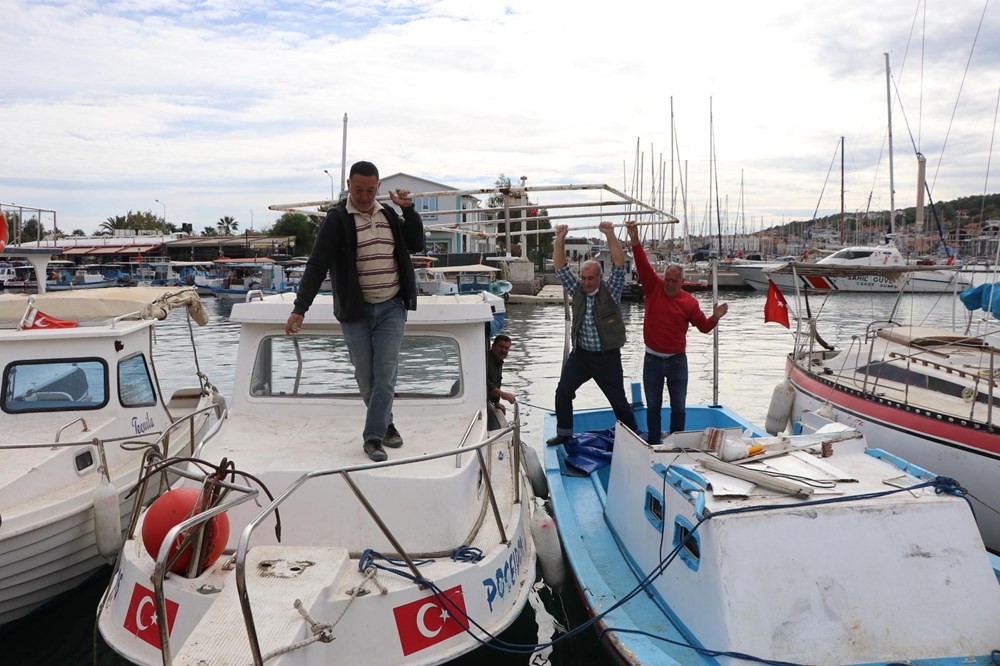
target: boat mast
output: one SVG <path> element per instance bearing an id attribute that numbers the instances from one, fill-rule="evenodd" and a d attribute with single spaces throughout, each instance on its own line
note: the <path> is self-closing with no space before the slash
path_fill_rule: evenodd
<path id="1" fill-rule="evenodd" d="M 841 156 L 841 214 L 840 216 L 841 226 L 840 242 L 843 247 L 845 239 L 845 229 L 846 225 L 845 214 L 845 191 L 844 182 L 845 176 L 844 153 L 845 144 L 844 143 L 845 139 L 843 135 L 840 140 Z"/>
<path id="2" fill-rule="evenodd" d="M 893 226 L 895 211 L 894 167 L 893 148 L 892 120 L 891 111 L 892 106 L 891 83 L 889 56 L 888 52 L 884 52 L 886 76 L 888 127 L 888 146 L 889 168 L 890 192 L 890 208 L 888 230 L 889 235 L 893 232 Z"/>

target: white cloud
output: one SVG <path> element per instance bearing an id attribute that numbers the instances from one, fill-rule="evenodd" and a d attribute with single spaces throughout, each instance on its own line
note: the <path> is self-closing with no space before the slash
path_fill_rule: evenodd
<path id="1" fill-rule="evenodd" d="M 348 113 L 348 160 L 373 159 L 385 173 L 403 171 L 455 186 L 485 187 L 501 172 L 536 183 L 603 182 L 629 190 L 639 141 L 644 196 L 662 159 L 669 171 L 671 98 L 681 161 L 686 161 L 692 222 L 704 215 L 708 199 L 709 139 L 714 135 L 720 198 L 735 219 L 742 181 L 745 213 L 755 226 L 811 217 L 826 183 L 819 214 L 839 211 L 839 137 L 844 136 L 847 209 L 888 207 L 883 52 L 889 50 L 902 104 L 894 109 L 897 206 L 912 205 L 915 197 L 914 142 L 926 154 L 937 200 L 982 193 L 987 176 L 1000 56 L 991 40 L 1000 20 L 981 6 L 906 6 L 888 0 L 829 3 L 772 2 L 655 3 L 621 0 L 599 11 L 557 0 L 464 1 L 302 2 L 225 1 L 55 2 L 12 0 L 3 4 L 5 83 L 0 103 L 0 142 L 6 158 L 0 170 L 0 200 L 58 210 L 60 227 L 94 230 L 103 219 L 132 209 L 160 211 L 155 198 L 167 203 L 168 220 L 203 228 L 226 214 L 260 227 L 276 217 L 267 205 L 323 197 L 330 184 L 323 168 L 339 177 L 343 114 Z"/>

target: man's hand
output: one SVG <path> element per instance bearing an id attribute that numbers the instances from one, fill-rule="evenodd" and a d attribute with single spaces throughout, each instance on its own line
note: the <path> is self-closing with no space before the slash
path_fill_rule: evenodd
<path id="1" fill-rule="evenodd" d="M 599 225 L 599 230 L 605 234 L 611 236 L 615 235 L 615 231 L 613 222 L 608 221 L 602 221 Z"/>
<path id="2" fill-rule="evenodd" d="M 628 233 L 629 239 L 632 244 L 639 244 L 640 240 L 638 232 L 638 224 L 634 220 L 630 220 L 625 222 Z"/>
<path id="3" fill-rule="evenodd" d="M 567 224 L 558 224 L 555 228 L 555 238 L 558 240 L 565 240 L 568 233 L 569 228 Z"/>
<path id="4" fill-rule="evenodd" d="M 389 191 L 389 196 L 392 202 L 402 208 L 405 208 L 413 206 L 413 201 L 410 195 L 410 191 L 402 188 L 397 188 L 397 189 Z"/>
<path id="5" fill-rule="evenodd" d="M 713 312 L 713 316 L 717 322 L 728 313 L 728 303 L 721 303 L 716 305 Z"/>
<path id="6" fill-rule="evenodd" d="M 499 398 L 503 399 L 512 404 L 516 403 L 516 396 L 512 393 L 501 390 L 499 390 L 498 394 Z"/>
<path id="7" fill-rule="evenodd" d="M 300 332 L 302 324 L 304 320 L 304 315 L 293 313 L 289 315 L 287 322 L 286 323 L 285 330 L 286 335 L 291 335 Z"/>

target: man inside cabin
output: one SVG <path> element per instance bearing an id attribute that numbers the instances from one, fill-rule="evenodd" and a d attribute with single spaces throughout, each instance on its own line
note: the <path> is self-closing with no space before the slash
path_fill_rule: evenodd
<path id="1" fill-rule="evenodd" d="M 604 282 L 601 264 L 593 260 L 583 261 L 578 277 L 567 264 L 565 246 L 568 226 L 562 223 L 556 227 L 553 259 L 555 271 L 571 301 L 572 313 L 572 349 L 563 366 L 555 396 L 557 423 L 556 435 L 547 440 L 548 445 L 564 444 L 573 437 L 573 402 L 578 388 L 591 379 L 595 381 L 608 400 L 618 420 L 637 433 L 637 424 L 625 392 L 621 353 L 626 337 L 620 306 L 625 277 L 625 255 L 611 222 L 600 222 L 599 229 L 606 236 L 613 264 L 608 280 Z"/>
<path id="2" fill-rule="evenodd" d="M 648 442 L 654 446 L 662 441 L 661 413 L 664 383 L 666 383 L 671 408 L 669 433 L 684 430 L 686 417 L 686 398 L 688 379 L 688 370 L 686 354 L 686 335 L 690 323 L 703 333 L 711 332 L 728 310 L 728 303 L 715 304 L 711 317 L 706 317 L 695 297 L 683 289 L 683 267 L 673 262 L 665 268 L 662 278 L 656 274 L 646 255 L 639 236 L 637 223 L 629 220 L 626 224 L 635 264 L 644 293 L 644 311 L 643 334 L 646 349 L 643 368 L 643 387 L 647 403 Z"/>
<path id="3" fill-rule="evenodd" d="M 290 335 L 300 332 L 304 317 L 327 274 L 332 279 L 334 314 L 341 326 L 361 396 L 367 408 L 363 437 L 363 450 L 371 460 L 378 462 L 388 459 L 384 447 L 398 448 L 404 443 L 394 423 L 392 411 L 399 355 L 408 310 L 415 310 L 417 305 L 416 279 L 410 255 L 424 249 L 423 223 L 408 190 L 398 188 L 388 193 L 390 200 L 402 209 L 402 218 L 391 208 L 376 201 L 380 183 L 378 168 L 370 162 L 360 161 L 351 166 L 348 181 L 348 197 L 330 209 L 319 231 L 299 285 L 292 312 L 286 323 L 285 332 Z"/>
<path id="4" fill-rule="evenodd" d="M 500 422 L 494 410 L 506 415 L 506 407 L 499 401 L 502 399 L 513 405 L 516 401 L 516 395 L 501 389 L 503 364 L 511 349 L 511 337 L 500 333 L 494 339 L 487 357 L 486 378 L 488 398 L 491 408 L 487 410 L 488 429 L 493 430 L 500 428 Z"/>

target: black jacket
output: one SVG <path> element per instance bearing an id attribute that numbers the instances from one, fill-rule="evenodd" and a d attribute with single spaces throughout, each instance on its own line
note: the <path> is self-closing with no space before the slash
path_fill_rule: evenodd
<path id="1" fill-rule="evenodd" d="M 353 217 L 346 209 L 346 201 L 342 201 L 330 210 L 319 230 L 315 244 L 298 287 L 293 312 L 302 315 L 309 309 L 327 273 L 331 278 L 334 300 L 334 314 L 338 321 L 354 321 L 365 316 L 364 302 L 357 269 L 357 232 Z M 399 273 L 400 297 L 407 310 L 415 310 L 417 303 L 417 287 L 410 254 L 424 250 L 424 233 L 421 217 L 413 206 L 403 208 L 403 219 L 388 205 L 383 205 L 382 210 L 389 224 L 394 240 L 394 251 Z"/>

